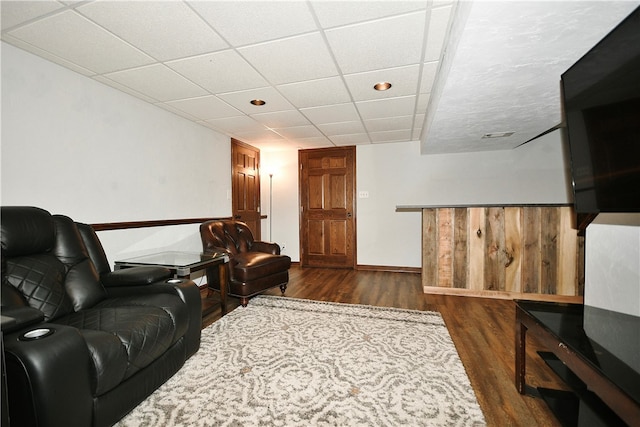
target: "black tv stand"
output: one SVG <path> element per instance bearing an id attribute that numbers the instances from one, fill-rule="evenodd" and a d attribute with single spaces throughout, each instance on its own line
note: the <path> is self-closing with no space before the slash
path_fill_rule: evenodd
<path id="1" fill-rule="evenodd" d="M 520 393 L 542 397 L 552 409 L 561 423 L 566 426 L 588 425 L 593 426 L 640 426 L 640 374 L 610 354 L 596 343 L 588 338 L 583 329 L 584 309 L 582 304 L 570 304 L 522 301 L 516 301 L 516 355 L 515 384 Z M 551 369 L 571 388 L 571 392 L 529 387 L 525 382 L 526 364 L 526 332 L 534 334 L 550 351 L 538 353 Z M 608 360 L 605 368 L 599 362 L 604 356 Z"/>

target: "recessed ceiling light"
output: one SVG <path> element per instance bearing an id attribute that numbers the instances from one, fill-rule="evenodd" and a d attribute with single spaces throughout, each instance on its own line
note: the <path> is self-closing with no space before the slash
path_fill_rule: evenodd
<path id="1" fill-rule="evenodd" d="M 259 99 L 254 99 L 250 101 L 250 103 L 256 106 L 262 106 L 266 104 L 266 101 Z"/>
<path id="2" fill-rule="evenodd" d="M 373 86 L 375 90 L 380 91 L 385 91 L 391 88 L 392 86 L 392 84 L 388 82 L 379 82 Z"/>
<path id="3" fill-rule="evenodd" d="M 481 139 L 487 139 L 500 138 L 512 136 L 515 133 L 511 131 L 507 132 L 502 132 L 488 133 L 482 136 Z"/>

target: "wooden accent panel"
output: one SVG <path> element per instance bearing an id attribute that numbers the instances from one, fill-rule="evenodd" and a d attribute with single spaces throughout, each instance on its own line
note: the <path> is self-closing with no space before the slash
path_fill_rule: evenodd
<path id="1" fill-rule="evenodd" d="M 577 296 L 582 295 L 583 283 L 584 250 L 583 240 L 572 227 L 573 211 L 569 206 L 519 206 L 496 207 L 423 208 L 423 245 L 422 281 L 424 290 L 432 292 L 435 287 L 445 292 L 448 287 L 453 295 L 465 291 L 486 296 L 493 293 L 514 297 L 527 298 L 527 294 Z"/>
<path id="2" fill-rule="evenodd" d="M 452 264 L 453 272 L 453 287 L 458 288 L 462 288 L 466 287 L 467 281 L 467 277 L 468 253 L 467 249 L 468 243 L 468 232 L 467 234 L 468 224 L 466 209 L 460 208 L 454 208 L 454 223 L 453 230 L 454 236 L 453 241 L 454 245 L 453 250 L 453 260 Z"/>

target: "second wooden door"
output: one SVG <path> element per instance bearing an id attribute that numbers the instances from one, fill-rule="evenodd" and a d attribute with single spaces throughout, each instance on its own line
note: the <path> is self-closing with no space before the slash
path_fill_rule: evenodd
<path id="1" fill-rule="evenodd" d="M 300 177 L 300 239 L 301 243 L 300 252 L 301 265 L 311 267 L 323 267 L 354 268 L 356 245 L 354 207 L 355 209 L 355 147 L 336 148 L 299 151 Z"/>

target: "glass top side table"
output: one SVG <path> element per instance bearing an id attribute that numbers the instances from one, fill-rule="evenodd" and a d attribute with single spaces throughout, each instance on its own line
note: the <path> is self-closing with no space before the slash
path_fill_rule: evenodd
<path id="1" fill-rule="evenodd" d="M 208 254 L 192 252 L 174 251 L 167 251 L 115 261 L 115 270 L 133 267 L 150 266 L 163 267 L 169 269 L 174 276 L 180 278 L 187 278 L 194 272 L 202 270 L 217 265 L 221 285 L 220 289 L 221 307 L 222 315 L 226 315 L 226 300 L 228 284 L 227 279 L 227 268 L 223 265 L 229 262 L 229 256 L 225 253 L 216 253 Z"/>

